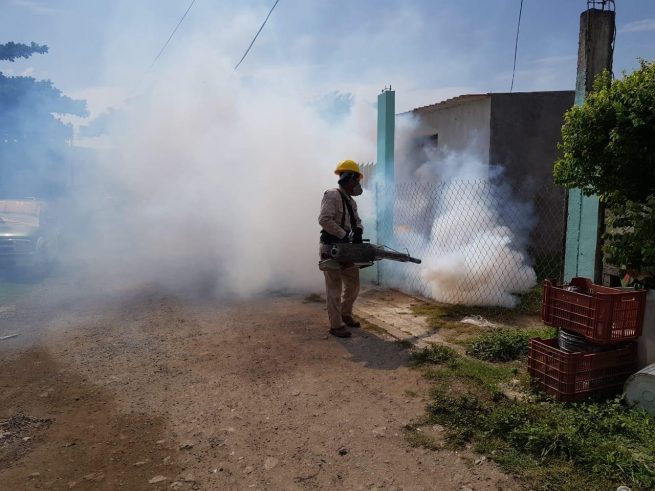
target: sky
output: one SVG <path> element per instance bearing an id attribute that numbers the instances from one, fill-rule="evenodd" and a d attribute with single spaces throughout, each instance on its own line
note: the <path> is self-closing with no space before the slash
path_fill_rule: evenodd
<path id="1" fill-rule="evenodd" d="M 239 72 L 252 85 L 289 81 L 289 90 L 302 100 L 317 100 L 328 93 L 339 92 L 372 102 L 383 87 L 390 85 L 395 90 L 398 112 L 468 93 L 510 91 L 519 0 L 281 0 Z M 200 40 L 207 45 L 203 63 L 237 63 L 272 5 L 274 0 L 197 0 L 165 52 L 151 69 L 152 62 L 189 4 L 188 0 L 0 0 L 0 42 L 35 42 L 49 45 L 49 53 L 13 63 L 1 62 L 0 71 L 15 75 L 24 74 L 51 81 L 69 96 L 87 99 L 92 116 L 138 93 L 146 85 L 156 80 L 161 69 Z M 524 0 L 514 91 L 574 89 L 580 12 L 586 8 L 586 0 Z M 636 68 L 638 58 L 655 59 L 655 0 L 617 0 L 617 31 L 614 64 L 615 75 Z"/>

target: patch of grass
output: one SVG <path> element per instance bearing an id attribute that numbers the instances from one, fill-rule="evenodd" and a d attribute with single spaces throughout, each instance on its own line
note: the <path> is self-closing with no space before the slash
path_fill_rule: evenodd
<path id="1" fill-rule="evenodd" d="M 634 489 L 653 489 L 655 485 L 655 467 L 652 462 L 655 451 L 655 418 L 643 411 L 628 408 L 618 400 L 607 402 L 579 404 L 563 404 L 548 400 L 530 401 L 513 401 L 497 396 L 486 399 L 470 394 L 451 395 L 438 390 L 428 408 L 428 421 L 446 426 L 449 432 L 448 439 L 453 444 L 473 442 L 477 450 L 488 455 L 508 471 L 520 474 L 530 481 L 531 485 L 540 489 L 574 489 L 581 490 L 614 489 L 622 483 Z"/>
<path id="2" fill-rule="evenodd" d="M 414 365 L 441 364 L 452 362 L 459 355 L 450 347 L 442 345 L 433 344 L 428 347 L 418 350 L 413 351 L 410 356 L 411 361 Z"/>
<path id="3" fill-rule="evenodd" d="M 511 400 L 500 391 L 513 379 L 517 387 L 527 386 L 529 379 L 522 362 L 489 362 L 434 347 L 419 352 L 425 377 L 436 383 L 425 416 L 415 425 L 406 427 L 406 437 L 410 445 L 428 448 L 443 448 L 441 440 L 437 446 L 429 434 L 419 432 L 417 426 L 440 424 L 446 428 L 445 445 L 454 448 L 468 445 L 498 463 L 503 470 L 521 477 L 531 489 L 549 491 L 554 490 L 589 491 L 603 489 L 615 489 L 620 485 L 626 485 L 635 490 L 655 489 L 655 417 L 641 410 L 627 407 L 620 399 L 572 404 L 560 403 L 541 395 L 532 395 L 523 399 Z M 525 331 L 525 336 L 545 336 L 543 332 Z"/>
<path id="4" fill-rule="evenodd" d="M 432 436 L 414 429 L 412 430 L 405 430 L 405 437 L 407 441 L 411 447 L 420 448 L 424 448 L 432 450 L 439 450 L 443 448 Z"/>
<path id="5" fill-rule="evenodd" d="M 534 337 L 551 338 L 556 335 L 556 329 L 547 327 L 546 328 L 522 330 L 518 329 L 495 329 L 477 336 L 468 342 L 467 353 L 479 359 L 497 362 L 516 360 L 526 356 L 528 352 L 528 343 L 529 339 Z"/>
<path id="6" fill-rule="evenodd" d="M 498 385 L 512 378 L 516 372 L 516 367 L 512 365 L 494 365 L 469 358 L 461 357 L 452 369 L 454 376 L 463 377 L 469 379 L 488 389 L 494 393 L 498 391 Z"/>
<path id="7" fill-rule="evenodd" d="M 515 364 L 501 363 L 490 363 L 459 355 L 456 351 L 445 345 L 432 345 L 429 347 L 415 351 L 411 355 L 413 363 L 418 366 L 428 367 L 424 372 L 424 376 L 429 379 L 447 382 L 462 380 L 466 383 L 472 382 L 492 393 L 498 392 L 498 385 L 516 376 L 517 368 Z"/>
<path id="8" fill-rule="evenodd" d="M 304 298 L 303 303 L 324 303 L 325 299 L 319 294 L 315 293 L 311 293 Z"/>
<path id="9" fill-rule="evenodd" d="M 500 391 L 500 385 L 515 377 L 517 371 L 516 367 L 510 364 L 493 364 L 465 357 L 458 357 L 446 366 L 430 369 L 425 371 L 426 378 L 444 383 L 452 386 L 455 390 L 460 389 L 471 390 L 471 384 L 475 384 L 479 388 L 483 389 L 492 396 Z"/>
<path id="10" fill-rule="evenodd" d="M 457 305 L 421 302 L 415 304 L 410 307 L 414 314 L 427 317 L 429 325 L 434 328 L 462 327 L 461 320 L 466 317 L 472 317 L 479 316 L 493 323 L 511 326 L 517 326 L 522 324 L 526 317 L 539 315 L 541 311 L 542 293 L 542 286 L 538 285 L 526 293 L 518 296 L 519 302 L 515 308 Z"/>
<path id="11" fill-rule="evenodd" d="M 525 330 L 543 327 L 538 313 L 541 294 L 541 289 L 537 287 L 522 297 L 522 304 L 516 309 L 510 309 L 499 307 L 481 307 L 440 304 L 425 302 L 416 302 L 411 307 L 415 315 L 420 315 L 426 318 L 428 326 L 439 331 L 440 336 L 450 344 L 456 344 L 468 348 L 470 340 L 494 327 L 477 325 L 476 323 L 462 323 L 462 319 L 480 317 L 494 324 L 499 328 Z M 532 303 L 532 307 L 523 306 Z"/>
<path id="12" fill-rule="evenodd" d="M 468 326 L 459 322 L 466 317 L 481 317 L 493 323 L 508 326 L 515 326 L 520 325 L 527 315 L 518 309 L 512 309 L 501 307 L 490 307 L 424 303 L 418 303 L 411 306 L 412 310 L 415 315 L 421 315 L 426 317 L 430 326 L 434 328 L 454 328 L 463 329 Z M 479 327 L 470 325 L 475 331 L 479 331 Z"/>
<path id="13" fill-rule="evenodd" d="M 499 307 L 480 307 L 459 305 L 443 304 L 421 303 L 412 305 L 412 310 L 414 314 L 427 317 L 429 325 L 434 328 L 453 327 L 453 325 L 461 326 L 460 322 L 462 318 L 470 316 L 481 316 L 493 322 L 502 322 L 512 318 L 514 312 L 510 309 Z"/>
<path id="14" fill-rule="evenodd" d="M 561 459 L 543 458 L 537 458 L 516 449 L 502 439 L 490 437 L 474 442 L 474 449 L 479 453 L 488 455 L 505 471 L 522 477 L 526 482 L 534 484 L 530 488 L 546 491 L 568 491 L 591 490 L 614 489 L 619 486 L 608 487 L 606 479 L 601 476 L 580 473 L 575 464 Z"/>

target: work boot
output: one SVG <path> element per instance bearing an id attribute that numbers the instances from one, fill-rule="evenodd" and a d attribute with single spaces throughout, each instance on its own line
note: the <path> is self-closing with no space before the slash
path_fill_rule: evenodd
<path id="1" fill-rule="evenodd" d="M 361 327 L 361 326 L 360 322 L 355 320 L 352 316 L 342 316 L 342 320 L 346 326 L 347 326 L 351 328 L 357 328 Z"/>
<path id="2" fill-rule="evenodd" d="M 351 337 L 351 333 L 345 326 L 341 326 L 338 328 L 332 328 L 329 330 L 330 334 L 334 335 L 334 336 L 342 338 L 346 338 Z"/>

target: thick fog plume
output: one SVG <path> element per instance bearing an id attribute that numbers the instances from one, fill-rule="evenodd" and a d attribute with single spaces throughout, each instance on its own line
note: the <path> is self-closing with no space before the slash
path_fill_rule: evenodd
<path id="1" fill-rule="evenodd" d="M 414 170 L 409 182 L 399 185 L 396 209 L 399 245 L 409 247 L 413 253 L 424 259 L 419 275 L 399 268 L 392 268 L 396 280 L 438 301 L 462 304 L 513 307 L 518 303 L 517 294 L 525 293 L 536 284 L 536 276 L 527 252 L 529 234 L 534 221 L 531 204 L 515 201 L 511 188 L 503 182 L 502 167 L 489 165 L 480 161 L 473 151 L 456 152 L 421 141 L 421 151 L 407 150 L 421 140 L 415 137 L 415 122 L 404 122 L 399 127 L 400 166 Z"/>
<path id="2" fill-rule="evenodd" d="M 331 122 L 304 93 L 294 91 L 289 79 L 266 84 L 240 77 L 227 62 L 207 62 L 206 49 L 188 50 L 199 55 L 181 57 L 167 70 L 159 71 L 157 81 L 144 93 L 130 101 L 109 126 L 108 150 L 104 152 L 92 185 L 79 186 L 77 200 L 88 211 L 83 219 L 95 240 L 75 250 L 74 255 L 88 277 L 113 284 L 152 282 L 181 291 L 243 296 L 264 291 L 318 288 L 323 277 L 318 270 L 318 214 L 323 190 L 336 186 L 335 163 L 346 158 L 372 160 L 375 116 L 372 106 L 353 105 L 348 113 Z"/>

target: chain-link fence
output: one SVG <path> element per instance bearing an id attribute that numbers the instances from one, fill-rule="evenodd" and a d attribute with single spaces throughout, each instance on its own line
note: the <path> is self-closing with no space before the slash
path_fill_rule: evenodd
<path id="1" fill-rule="evenodd" d="M 398 184 L 393 187 L 372 186 L 378 210 L 376 228 L 378 242 L 400 250 L 408 250 L 412 255 L 424 259 L 421 266 L 383 261 L 378 266 L 377 279 L 382 284 L 447 303 L 512 307 L 523 306 L 522 298 L 546 278 L 559 278 L 561 274 L 565 210 L 565 192 L 554 185 L 515 189 L 506 184 L 484 181 L 414 182 Z M 379 211 L 385 208 L 385 201 L 393 211 L 385 215 Z"/>

